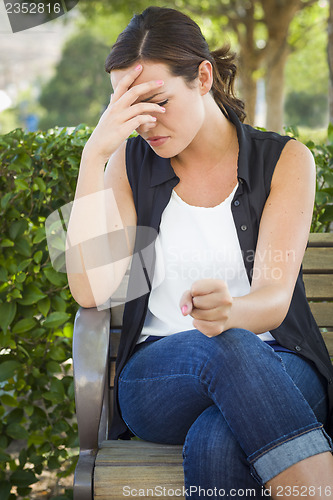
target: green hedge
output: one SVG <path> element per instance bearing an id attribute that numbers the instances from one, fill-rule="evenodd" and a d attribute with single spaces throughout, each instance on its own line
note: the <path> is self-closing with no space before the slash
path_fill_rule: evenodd
<path id="1" fill-rule="evenodd" d="M 0 217 L 0 367 L 0 500 L 19 497 L 28 498 L 31 484 L 37 481 L 37 477 L 45 468 L 69 473 L 74 469 L 77 458 L 73 452 L 78 445 L 74 401 L 71 354 L 71 343 L 74 317 L 77 307 L 69 292 L 66 274 L 54 271 L 50 261 L 45 234 L 45 219 L 56 209 L 73 200 L 81 152 L 91 132 L 87 127 L 81 125 L 74 130 L 56 129 L 48 132 L 26 133 L 19 129 L 0 137 L 0 190 L 1 194 Z"/>
<path id="2" fill-rule="evenodd" d="M 18 497 L 29 498 L 30 485 L 38 480 L 38 475 L 46 468 L 64 475 L 72 472 L 76 464 L 77 436 L 77 426 L 75 418 L 73 381 L 71 371 L 71 342 L 74 317 L 77 307 L 69 292 L 66 275 L 55 271 L 52 267 L 48 252 L 44 226 L 46 218 L 55 210 L 73 199 L 81 152 L 91 132 L 88 127 L 81 125 L 74 129 L 56 129 L 46 132 L 26 133 L 19 129 L 0 137 L 0 190 L 1 194 L 0 215 L 0 394 L 0 500 L 14 499 Z M 312 231 L 327 231 L 333 218 L 333 176 L 332 169 L 333 147 L 333 134 L 330 126 L 328 145 L 308 144 L 316 158 L 318 186 Z M 71 490 L 65 496 L 57 498 L 71 498 Z"/>
<path id="3" fill-rule="evenodd" d="M 333 218 L 333 125 L 329 124 L 327 137 L 328 135 L 327 143 L 323 144 L 316 144 L 310 140 L 306 144 L 314 156 L 316 164 L 316 192 L 315 203 L 311 228 L 311 232 L 328 232 L 333 230 L 332 224 Z"/>

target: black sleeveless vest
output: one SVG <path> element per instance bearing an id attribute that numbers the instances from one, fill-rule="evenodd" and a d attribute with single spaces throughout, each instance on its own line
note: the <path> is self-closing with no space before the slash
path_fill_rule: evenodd
<path id="1" fill-rule="evenodd" d="M 261 131 L 241 123 L 233 110 L 227 106 L 228 119 L 236 126 L 239 144 L 238 173 L 238 186 L 232 202 L 232 212 L 248 276 L 250 283 L 261 215 L 270 190 L 272 175 L 283 148 L 290 138 L 271 132 Z M 126 165 L 128 178 L 132 189 L 137 215 L 137 225 L 153 229 L 158 232 L 162 214 L 169 201 L 173 189 L 179 181 L 168 159 L 159 157 L 140 136 L 128 140 L 126 150 Z M 314 362 L 319 372 L 326 378 L 328 385 L 330 416 L 327 426 L 328 433 L 333 434 L 333 368 L 324 341 L 313 317 L 306 298 L 301 269 L 300 270 L 287 316 L 279 327 L 270 331 L 280 344 Z M 144 260 L 145 269 L 138 273 L 137 268 L 130 273 L 129 284 L 129 300 L 125 306 L 122 332 L 116 366 L 114 401 L 114 415 L 110 431 L 110 439 L 128 439 L 130 434 L 121 416 L 117 398 L 117 382 L 120 373 L 133 351 L 143 326 L 148 306 L 150 283 L 154 266 L 154 250 Z M 152 233 L 148 231 L 138 231 L 135 247 L 136 254 L 151 244 Z M 142 290 L 146 288 L 147 292 L 131 301 L 131 289 L 137 289 L 141 280 Z"/>

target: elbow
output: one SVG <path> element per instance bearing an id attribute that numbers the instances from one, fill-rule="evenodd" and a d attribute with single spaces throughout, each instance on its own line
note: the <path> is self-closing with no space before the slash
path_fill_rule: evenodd
<path id="1" fill-rule="evenodd" d="M 275 298 L 277 299 L 274 306 L 274 314 L 271 315 L 272 323 L 271 330 L 278 328 L 282 324 L 286 317 L 290 308 L 291 298 L 287 293 L 283 292 L 279 295 L 279 299 Z"/>

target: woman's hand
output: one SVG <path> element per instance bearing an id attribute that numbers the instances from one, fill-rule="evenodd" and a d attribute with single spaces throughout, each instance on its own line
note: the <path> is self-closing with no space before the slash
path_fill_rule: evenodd
<path id="1" fill-rule="evenodd" d="M 103 159 L 105 164 L 111 156 L 133 131 L 145 123 L 145 128 L 153 128 L 156 124 L 156 117 L 151 114 L 164 113 L 165 109 L 157 104 L 147 102 L 135 103 L 140 97 L 163 86 L 164 82 L 160 80 L 147 82 L 137 85 L 132 86 L 135 81 L 142 72 L 142 66 L 138 65 L 135 69 L 132 69 L 120 79 L 111 98 L 110 103 L 102 115 L 97 125 L 85 146 L 84 152 Z"/>
<path id="2" fill-rule="evenodd" d="M 227 285 L 223 280 L 217 279 L 203 279 L 194 282 L 190 290 L 187 290 L 183 295 L 180 302 L 180 307 L 184 316 L 191 315 L 194 319 L 193 326 L 207 336 L 212 337 L 220 334 L 225 330 L 225 326 L 229 318 L 233 300 L 228 289 Z"/>

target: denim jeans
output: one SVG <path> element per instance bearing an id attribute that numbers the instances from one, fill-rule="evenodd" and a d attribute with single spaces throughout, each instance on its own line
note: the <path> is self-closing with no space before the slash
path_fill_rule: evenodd
<path id="1" fill-rule="evenodd" d="M 262 485 L 293 464 L 312 455 L 331 450 L 331 441 L 323 429 L 327 416 L 326 383 L 312 364 L 295 353 L 277 352 L 251 332 L 241 329 L 230 329 L 215 337 L 209 338 L 196 330 L 177 333 L 157 341 L 139 344 L 121 373 L 119 381 L 119 401 L 123 419 L 134 434 L 147 441 L 174 444 L 183 444 L 183 463 L 187 498 L 203 498 L 205 490 L 210 498 L 220 498 L 222 489 L 226 497 L 231 490 L 252 489 L 252 497 L 268 496 Z"/>

